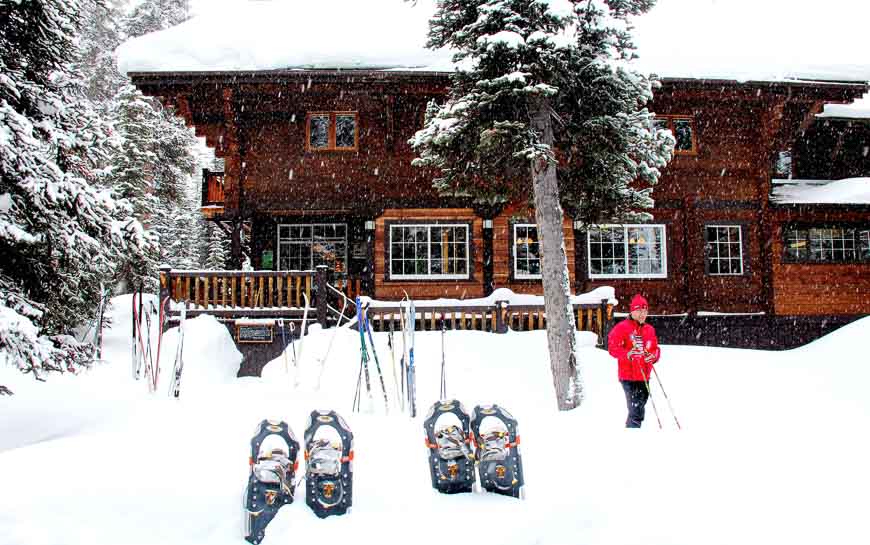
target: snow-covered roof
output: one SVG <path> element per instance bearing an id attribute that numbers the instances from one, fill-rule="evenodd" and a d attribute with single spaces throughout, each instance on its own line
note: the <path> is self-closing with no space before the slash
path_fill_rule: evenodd
<path id="1" fill-rule="evenodd" d="M 818 118 L 843 119 L 859 119 L 866 120 L 870 119 L 870 92 L 862 98 L 851 104 L 828 104 L 824 106 L 824 111 L 816 116 Z"/>
<path id="2" fill-rule="evenodd" d="M 425 48 L 429 19 L 434 10 L 434 0 L 416 0 L 416 4 L 403 0 L 195 0 L 199 15 L 176 27 L 130 40 L 117 49 L 119 65 L 123 72 L 257 71 L 283 69 L 353 69 L 449 72 L 453 70 L 450 51 L 431 51 Z M 832 6 L 825 10 L 800 6 L 790 0 L 733 0 L 726 2 L 660 0 L 650 13 L 636 19 L 636 40 L 641 58 L 636 64 L 641 71 L 669 78 L 718 79 L 742 81 L 776 81 L 801 80 L 863 82 L 870 80 L 870 61 L 860 53 L 867 51 L 863 28 L 848 29 L 867 19 L 859 13 L 870 9 L 848 5 L 854 17 L 846 17 Z M 831 5 L 848 0 L 830 0 Z M 823 39 L 826 31 L 832 39 Z"/>
<path id="3" fill-rule="evenodd" d="M 782 180 L 776 179 L 772 181 L 773 186 L 771 198 L 773 202 L 780 204 L 870 204 L 870 178 L 864 177 L 838 180 Z"/>

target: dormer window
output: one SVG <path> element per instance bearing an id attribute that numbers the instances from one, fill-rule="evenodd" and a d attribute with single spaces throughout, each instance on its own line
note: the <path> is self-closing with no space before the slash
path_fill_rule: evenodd
<path id="1" fill-rule="evenodd" d="M 654 121 L 656 128 L 661 129 L 670 130 L 675 139 L 675 143 L 674 154 L 680 154 L 693 155 L 697 153 L 697 146 L 693 118 L 688 116 L 657 116 Z"/>
<path id="2" fill-rule="evenodd" d="M 307 114 L 306 125 L 306 146 L 308 151 L 356 151 L 358 147 L 358 112 L 311 112 Z"/>

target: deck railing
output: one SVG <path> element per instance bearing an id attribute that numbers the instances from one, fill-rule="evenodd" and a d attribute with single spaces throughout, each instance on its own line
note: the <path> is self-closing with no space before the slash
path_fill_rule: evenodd
<path id="1" fill-rule="evenodd" d="M 246 317 L 279 318 L 298 320 L 302 318 L 305 297 L 310 301 L 309 322 L 315 321 L 325 327 L 335 323 L 342 308 L 348 318 L 355 314 L 354 298 L 361 293 L 362 279 L 329 272 L 324 265 L 313 271 L 197 271 L 162 268 L 160 272 L 161 300 L 165 298 L 188 305 L 187 315 L 212 314 L 225 319 Z M 508 301 L 480 304 L 437 305 L 421 300 L 415 306 L 414 328 L 419 331 L 447 329 L 456 330 L 471 330 L 505 333 L 509 330 L 520 331 L 546 329 L 545 305 L 511 305 Z M 610 331 L 613 306 L 605 299 L 598 303 L 573 304 L 576 329 L 597 333 L 600 345 Z M 407 304 L 377 302 L 366 309 L 374 331 L 387 331 L 391 326 L 397 331 L 401 326 L 400 312 L 407 312 Z"/>

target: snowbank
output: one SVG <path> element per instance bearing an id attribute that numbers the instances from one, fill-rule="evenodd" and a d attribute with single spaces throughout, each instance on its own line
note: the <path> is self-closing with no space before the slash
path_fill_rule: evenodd
<path id="1" fill-rule="evenodd" d="M 851 178 L 833 181 L 823 180 L 773 180 L 772 199 L 775 203 L 786 204 L 797 204 L 801 203 L 814 204 L 870 204 L 870 178 Z"/>
<path id="2" fill-rule="evenodd" d="M 243 358 L 242 354 L 238 351 L 230 333 L 227 328 L 211 315 L 202 315 L 195 318 L 186 320 L 183 326 L 184 330 L 182 388 L 186 393 L 195 388 L 235 382 Z M 176 355 L 179 335 L 178 327 L 165 331 L 161 351 L 161 384 L 164 389 L 168 387 Z"/>

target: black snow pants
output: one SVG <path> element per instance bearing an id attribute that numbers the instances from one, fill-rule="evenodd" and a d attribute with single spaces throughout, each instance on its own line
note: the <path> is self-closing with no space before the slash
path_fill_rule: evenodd
<path id="1" fill-rule="evenodd" d="M 640 428 L 645 416 L 645 406 L 649 396 L 649 392 L 646 383 L 642 381 L 621 381 L 625 393 L 628 411 L 628 416 L 626 422 L 626 428 Z"/>

